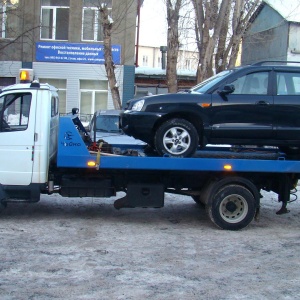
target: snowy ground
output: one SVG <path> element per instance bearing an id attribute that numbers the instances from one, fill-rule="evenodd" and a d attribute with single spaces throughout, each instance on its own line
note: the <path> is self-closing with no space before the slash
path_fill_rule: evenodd
<path id="1" fill-rule="evenodd" d="M 289 204 L 290 213 L 279 216 L 274 213 L 281 207 L 274 193 L 264 193 L 259 223 L 254 221 L 245 229 L 237 232 L 225 231 L 216 228 L 210 221 L 202 208 L 198 206 L 188 197 L 166 195 L 165 207 L 160 209 L 122 209 L 118 211 L 113 208 L 115 198 L 105 199 L 67 199 L 56 196 L 44 196 L 38 204 L 12 204 L 0 215 L 1 252 L 0 257 L 0 299 L 140 299 L 210 299 L 300 299 L 300 192 L 298 201 Z"/>

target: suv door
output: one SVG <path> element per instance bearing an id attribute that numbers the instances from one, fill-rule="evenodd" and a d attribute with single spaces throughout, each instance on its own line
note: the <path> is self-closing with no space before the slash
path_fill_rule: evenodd
<path id="1" fill-rule="evenodd" d="M 279 140 L 294 140 L 300 144 L 300 72 L 284 71 L 279 70 L 275 72 L 276 78 L 277 87 L 274 98 L 274 118 L 275 120 L 274 127 L 276 134 L 276 138 Z"/>
<path id="2" fill-rule="evenodd" d="M 212 96 L 212 112 L 211 137 L 218 139 L 232 139 L 246 140 L 264 139 L 271 138 L 273 134 L 272 128 L 273 118 L 271 114 L 271 107 L 273 104 L 273 97 L 268 91 L 270 71 L 262 71 L 258 72 L 249 72 L 226 82 L 226 84 L 230 84 L 234 85 L 235 91 L 229 94 L 221 94 L 219 89 L 223 89 L 224 85 L 214 92 Z"/>

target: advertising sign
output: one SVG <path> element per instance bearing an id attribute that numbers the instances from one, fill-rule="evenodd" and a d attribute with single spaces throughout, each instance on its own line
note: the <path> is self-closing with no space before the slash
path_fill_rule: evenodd
<path id="1" fill-rule="evenodd" d="M 69 43 L 47 42 L 36 42 L 36 61 L 45 62 L 75 63 L 100 64 L 104 64 L 104 46 L 95 44 Z M 121 64 L 121 45 L 112 45 L 112 54 L 113 60 L 115 64 Z"/>

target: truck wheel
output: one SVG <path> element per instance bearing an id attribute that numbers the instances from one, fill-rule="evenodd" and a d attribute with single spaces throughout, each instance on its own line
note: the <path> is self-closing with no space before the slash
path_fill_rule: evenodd
<path id="1" fill-rule="evenodd" d="M 162 124 L 158 129 L 155 134 L 154 141 L 155 147 L 158 153 L 162 156 L 166 154 L 176 157 L 188 157 L 192 156 L 195 152 L 197 148 L 199 139 L 197 131 L 193 125 L 189 122 L 183 119 L 171 119 Z"/>
<path id="2" fill-rule="evenodd" d="M 253 195 L 250 190 L 243 186 L 239 185 L 232 184 L 224 186 L 214 194 L 207 204 L 207 208 L 208 214 L 212 222 L 216 224 L 219 228 L 230 230 L 238 230 L 246 227 L 253 219 L 255 215 L 256 210 L 255 205 L 255 200 Z"/>

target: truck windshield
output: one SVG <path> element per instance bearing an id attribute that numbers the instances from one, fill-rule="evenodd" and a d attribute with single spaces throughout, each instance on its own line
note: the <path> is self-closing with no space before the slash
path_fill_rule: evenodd
<path id="1" fill-rule="evenodd" d="M 193 93 L 201 93 L 201 94 L 205 93 L 212 87 L 222 80 L 234 71 L 235 70 L 225 70 L 205 80 L 192 88 L 191 88 L 190 92 Z"/>

